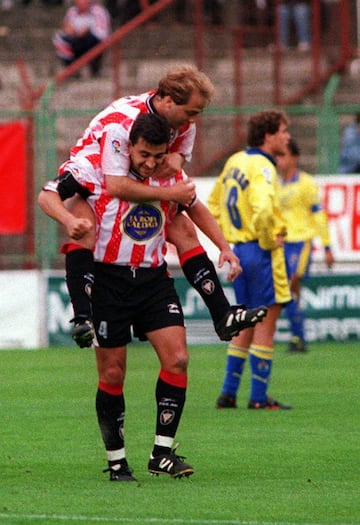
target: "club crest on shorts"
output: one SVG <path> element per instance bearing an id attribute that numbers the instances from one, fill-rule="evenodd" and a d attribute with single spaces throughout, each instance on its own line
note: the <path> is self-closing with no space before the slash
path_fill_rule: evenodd
<path id="1" fill-rule="evenodd" d="M 124 234 L 125 234 L 137 243 L 144 243 L 158 235 L 162 228 L 163 227 L 164 219 L 162 212 L 160 209 L 148 203 L 141 203 L 130 208 L 126 216 L 122 222 L 122 227 Z"/>
<path id="2" fill-rule="evenodd" d="M 211 279 L 207 279 L 203 281 L 201 286 L 203 291 L 208 295 L 210 295 L 214 292 L 215 286 L 214 282 Z"/>
<path id="3" fill-rule="evenodd" d="M 163 425 L 167 425 L 171 424 L 174 419 L 175 415 L 175 413 L 174 411 L 169 409 L 166 409 L 162 411 L 160 415 L 160 423 Z"/>

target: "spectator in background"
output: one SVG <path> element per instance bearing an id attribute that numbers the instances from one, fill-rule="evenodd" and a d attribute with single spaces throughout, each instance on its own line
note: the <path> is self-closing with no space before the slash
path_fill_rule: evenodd
<path id="1" fill-rule="evenodd" d="M 294 24 L 298 43 L 297 47 L 299 51 L 304 52 L 309 51 L 311 47 L 310 25 L 311 13 L 311 0 L 304 0 L 300 1 L 292 0 L 283 0 L 279 3 L 278 10 L 279 21 L 280 41 L 280 45 L 282 49 L 286 49 L 290 47 L 291 41 L 290 37 L 291 33 L 292 24 Z"/>
<path id="2" fill-rule="evenodd" d="M 240 0 L 239 4 L 240 14 L 240 23 L 245 25 L 258 26 L 273 26 L 275 21 L 274 18 L 274 6 L 275 0 Z"/>
<path id="3" fill-rule="evenodd" d="M 45 5 L 46 6 L 58 6 L 63 5 L 63 0 L 41 0 L 41 3 Z M 32 2 L 32 0 L 21 0 L 21 4 L 25 6 L 27 6 L 31 4 Z"/>
<path id="4" fill-rule="evenodd" d="M 67 10 L 64 18 L 61 30 L 56 32 L 53 38 L 53 42 L 55 49 L 57 55 L 65 66 L 69 65 L 109 36 L 111 31 L 110 15 L 106 8 L 97 4 L 92 0 L 74 0 L 74 5 Z M 90 70 L 93 77 L 99 76 L 101 68 L 102 58 L 102 54 L 90 62 Z"/>
<path id="5" fill-rule="evenodd" d="M 288 347 L 288 352 L 307 352 L 307 346 L 304 327 L 305 314 L 300 304 L 300 291 L 302 283 L 308 276 L 311 262 L 312 242 L 315 236 L 320 237 L 324 250 L 325 261 L 329 269 L 333 264 L 334 260 L 331 247 L 327 216 L 322 207 L 319 189 L 314 177 L 300 169 L 298 165 L 300 151 L 296 142 L 291 138 L 285 152 L 276 156 L 280 182 L 279 196 L 280 200 L 280 210 L 286 222 L 287 234 L 284 245 L 288 276 L 293 300 L 285 306 L 285 313 L 290 325 L 291 337 Z"/>
<path id="6" fill-rule="evenodd" d="M 339 22 L 341 5 L 340 7 L 341 0 L 321 0 L 320 5 L 320 10 L 321 28 L 323 41 L 325 45 L 332 46 L 339 41 L 340 36 L 342 32 L 342 26 Z"/>
<path id="7" fill-rule="evenodd" d="M 209 19 L 210 23 L 213 25 L 223 25 L 223 0 L 204 0 L 203 3 L 205 14 Z M 177 22 L 182 23 L 186 23 L 186 12 L 189 11 L 188 2 L 185 0 L 175 0 L 174 11 Z M 190 8 L 190 13 L 192 16 L 192 5 Z"/>
<path id="8" fill-rule="evenodd" d="M 141 13 L 142 9 L 141 0 L 105 0 L 104 4 L 108 10 L 113 20 L 119 19 L 120 25 L 124 24 L 129 21 L 136 16 Z M 149 0 L 149 5 L 153 4 L 155 0 Z"/>
<path id="9" fill-rule="evenodd" d="M 272 45 L 275 23 L 275 4 L 276 0 L 238 0 L 237 6 L 238 8 L 238 19 L 240 24 L 244 29 L 246 33 L 246 37 L 244 40 L 244 45 L 248 47 L 270 45 L 270 50 L 275 46 Z"/>
<path id="10" fill-rule="evenodd" d="M 354 121 L 345 127 L 343 132 L 341 149 L 339 163 L 339 173 L 344 174 L 353 174 L 360 173 L 360 111 L 355 116 Z"/>
<path id="11" fill-rule="evenodd" d="M 3 11 L 7 11 L 11 10 L 14 6 L 14 0 L 1 0 L 0 4 L 2 12 Z"/>

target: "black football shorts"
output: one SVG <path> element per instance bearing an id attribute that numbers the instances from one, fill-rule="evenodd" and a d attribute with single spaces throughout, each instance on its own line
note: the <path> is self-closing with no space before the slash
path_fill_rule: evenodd
<path id="1" fill-rule="evenodd" d="M 144 334 L 162 328 L 170 326 L 184 326 L 184 317 L 180 301 L 174 286 L 174 280 L 168 275 L 166 263 L 158 268 L 138 268 L 101 263 L 95 263 L 95 279 L 92 288 L 92 297 L 93 319 L 98 346 L 111 348 L 125 345 L 131 341 L 131 327 L 135 325 L 137 333 Z"/>

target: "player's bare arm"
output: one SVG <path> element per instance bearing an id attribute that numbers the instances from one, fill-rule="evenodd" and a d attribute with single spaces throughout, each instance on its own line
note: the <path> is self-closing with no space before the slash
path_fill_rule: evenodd
<path id="1" fill-rule="evenodd" d="M 156 200 L 173 201 L 186 207 L 190 205 L 195 196 L 195 186 L 191 179 L 184 181 L 180 181 L 173 185 L 168 187 L 148 186 L 139 181 L 133 180 L 128 177 L 124 177 L 105 175 L 107 190 L 111 196 L 124 200 L 136 202 L 142 202 Z"/>
<path id="2" fill-rule="evenodd" d="M 39 194 L 38 199 L 38 203 L 42 211 L 62 225 L 63 225 L 70 237 L 75 240 L 79 240 L 83 238 L 91 232 L 93 228 L 92 222 L 86 218 L 77 217 L 68 210 L 61 199 L 58 193 L 52 191 L 42 190 Z"/>
<path id="3" fill-rule="evenodd" d="M 227 278 L 232 281 L 238 277 L 242 271 L 239 259 L 233 252 L 229 244 L 224 237 L 222 232 L 216 221 L 207 208 L 201 201 L 197 200 L 192 207 L 187 210 L 189 216 L 198 227 L 218 248 L 220 252 L 218 265 L 221 269 L 225 263 L 229 263 L 229 270 Z"/>

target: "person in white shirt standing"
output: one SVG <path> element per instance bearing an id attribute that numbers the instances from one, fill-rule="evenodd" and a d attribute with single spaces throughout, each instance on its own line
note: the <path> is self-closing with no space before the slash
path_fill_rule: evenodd
<path id="1" fill-rule="evenodd" d="M 107 38 L 111 32 L 111 27 L 110 14 L 106 8 L 97 4 L 92 0 L 74 0 L 74 5 L 67 10 L 60 30 L 55 33 L 52 40 L 54 45 L 56 54 L 62 62 L 64 66 L 68 66 L 91 49 Z M 94 77 L 100 76 L 102 61 L 102 55 L 100 55 L 89 63 L 91 75 Z"/>

